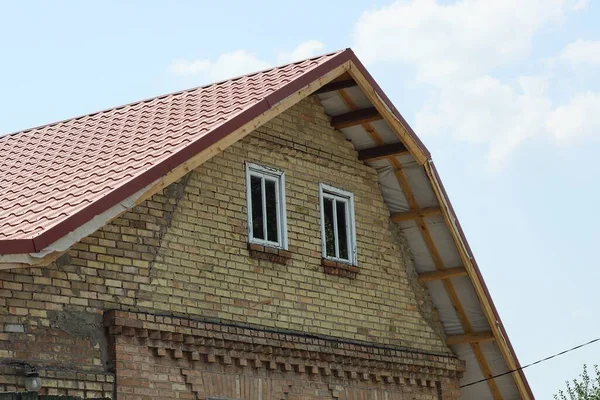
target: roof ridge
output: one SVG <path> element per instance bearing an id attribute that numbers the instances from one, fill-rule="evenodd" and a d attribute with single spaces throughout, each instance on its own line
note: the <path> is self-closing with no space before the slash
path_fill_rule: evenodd
<path id="1" fill-rule="evenodd" d="M 0 134 L 0 141 L 3 138 L 53 126 L 58 124 L 65 123 L 100 114 L 122 109 L 124 108 L 157 100 L 194 91 L 201 89 L 207 88 L 211 86 L 223 84 L 227 82 L 232 81 L 270 71 L 287 66 L 298 64 L 303 62 L 315 60 L 323 57 L 335 55 L 351 49 L 348 48 L 322 54 L 301 60 L 280 64 L 275 66 L 225 79 L 194 87 L 154 96 L 128 103 L 123 104 L 76 116 L 44 124 L 38 125 L 33 127 L 11 132 L 4 134 Z"/>

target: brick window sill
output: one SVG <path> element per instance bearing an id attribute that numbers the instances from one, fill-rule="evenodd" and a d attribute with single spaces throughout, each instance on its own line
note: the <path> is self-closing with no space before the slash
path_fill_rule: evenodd
<path id="1" fill-rule="evenodd" d="M 261 245 L 253 243 L 248 243 L 248 248 L 250 257 L 257 259 L 267 260 L 279 264 L 286 265 L 288 261 L 292 257 L 292 253 L 286 250 Z"/>
<path id="2" fill-rule="evenodd" d="M 357 273 L 361 270 L 358 267 L 344 263 L 322 258 L 322 265 L 324 268 L 324 272 L 327 274 L 343 277 L 350 278 L 356 278 Z"/>

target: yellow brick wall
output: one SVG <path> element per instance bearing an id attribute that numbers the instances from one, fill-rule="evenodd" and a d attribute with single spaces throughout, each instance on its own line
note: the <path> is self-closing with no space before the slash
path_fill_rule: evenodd
<path id="1" fill-rule="evenodd" d="M 445 346 L 417 311 L 415 296 L 407 281 L 401 244 L 393 239 L 389 229 L 389 211 L 381 196 L 375 171 L 358 160 L 353 147 L 340 132 L 333 131 L 320 106 L 307 99 L 192 172 L 154 263 L 150 283 L 139 289 L 161 294 L 145 301 L 138 301 L 137 305 L 171 312 L 193 314 L 266 326 L 445 352 Z M 293 259 L 285 266 L 249 258 L 247 247 L 244 162 L 251 162 L 285 171 L 289 246 Z M 318 183 L 325 183 L 354 193 L 359 273 L 356 279 L 340 278 L 324 274 L 321 259 L 320 217 L 318 194 Z"/>
<path id="2" fill-rule="evenodd" d="M 310 97 L 263 126 L 163 191 L 78 243 L 64 256 L 48 267 L 0 272 L 0 317 L 4 324 L 24 324 L 24 332 L 0 333 L 0 357 L 25 359 L 37 356 L 34 338 L 29 349 L 19 349 L 13 342 L 46 330 L 63 332 L 72 337 L 86 337 L 86 331 L 78 328 L 91 316 L 100 316 L 107 309 L 152 310 L 159 313 L 223 320 L 436 352 L 448 353 L 435 316 L 429 322 L 420 314 L 418 301 L 423 295 L 413 290 L 404 261 L 407 257 L 405 246 L 390 231 L 388 209 L 382 199 L 375 170 L 358 161 L 352 145 L 338 132 L 333 130 L 320 105 Z M 247 247 L 244 162 L 251 162 L 285 171 L 289 247 L 292 257 L 286 266 L 250 257 Z M 321 262 L 320 218 L 318 198 L 318 183 L 325 183 L 354 193 L 359 274 L 353 280 L 325 274 Z M 106 362 L 100 338 L 94 342 L 97 351 L 86 366 L 91 369 L 105 370 Z M 48 362 L 68 362 L 51 358 Z"/>

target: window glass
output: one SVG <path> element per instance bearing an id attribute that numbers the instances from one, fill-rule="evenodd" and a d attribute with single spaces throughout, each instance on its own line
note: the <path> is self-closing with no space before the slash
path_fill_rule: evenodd
<path id="1" fill-rule="evenodd" d="M 326 255 L 330 257 L 335 257 L 335 235 L 334 228 L 333 205 L 333 200 L 325 197 L 324 202 L 324 215 L 325 233 Z"/>
<path id="2" fill-rule="evenodd" d="M 279 248 L 287 249 L 287 241 L 285 203 L 285 181 L 283 172 L 253 164 L 246 164 L 247 203 L 248 217 L 248 242 Z"/>
<path id="3" fill-rule="evenodd" d="M 348 235 L 349 233 L 346 224 L 347 224 L 346 217 L 347 212 L 346 209 L 346 202 L 336 201 L 336 205 L 337 229 L 338 234 L 337 238 L 339 249 L 339 253 L 338 257 L 342 259 L 349 259 L 348 252 L 348 244 L 349 240 Z"/>
<path id="4" fill-rule="evenodd" d="M 356 242 L 354 224 L 354 197 L 352 193 L 321 184 L 320 189 L 322 248 L 323 257 L 353 264 L 356 264 Z"/>
<path id="5" fill-rule="evenodd" d="M 277 209 L 277 203 L 276 182 L 271 180 L 265 180 L 266 211 L 267 219 L 267 240 L 273 242 L 278 242 L 278 232 Z"/>
<path id="6" fill-rule="evenodd" d="M 251 176 L 251 193 L 252 201 L 251 199 L 252 209 L 252 224 L 254 237 L 260 239 L 264 239 L 263 209 L 262 204 L 262 178 L 255 176 Z"/>

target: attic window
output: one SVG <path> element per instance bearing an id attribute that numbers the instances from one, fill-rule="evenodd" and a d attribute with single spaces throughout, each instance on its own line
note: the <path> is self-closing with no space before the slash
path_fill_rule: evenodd
<path id="1" fill-rule="evenodd" d="M 346 263 L 356 265 L 356 243 L 354 213 L 354 198 L 353 194 L 324 184 L 320 184 L 321 231 L 322 241 L 322 254 L 323 258 Z"/>
<path id="2" fill-rule="evenodd" d="M 247 204 L 248 216 L 248 228 L 249 242 L 271 247 L 287 249 L 287 231 L 285 205 L 285 177 L 283 172 L 254 164 L 246 163 Z"/>

